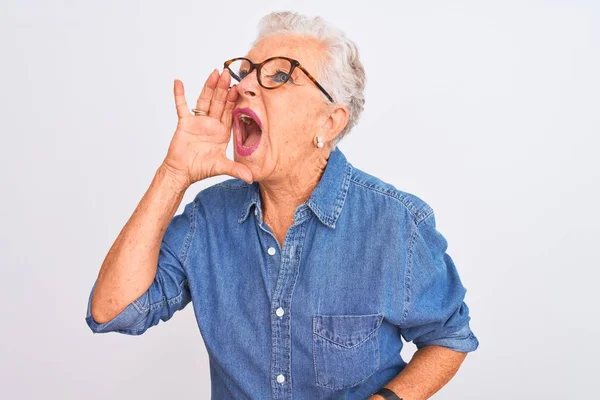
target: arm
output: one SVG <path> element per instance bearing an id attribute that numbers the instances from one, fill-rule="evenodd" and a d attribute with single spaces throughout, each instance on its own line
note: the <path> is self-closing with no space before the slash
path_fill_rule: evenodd
<path id="1" fill-rule="evenodd" d="M 237 89 L 229 90 L 230 78 L 228 72 L 220 75 L 216 69 L 208 78 L 197 102 L 197 107 L 209 115 L 199 116 L 191 114 L 185 98 L 183 83 L 176 79 L 174 83 L 174 96 L 178 119 L 177 127 L 165 159 L 157 171 L 150 186 L 108 253 L 102 265 L 88 300 L 86 321 L 93 332 L 116 332 L 138 335 L 161 320 L 165 321 L 191 301 L 189 285 L 184 266 L 188 248 L 195 230 L 194 217 L 197 205 L 196 200 L 186 206 L 183 214 L 173 218 L 187 188 L 193 183 L 212 176 L 226 174 L 251 182 L 252 176 L 249 167 L 225 158 L 225 150 L 231 137 L 232 113 L 238 94 Z"/>
<path id="2" fill-rule="evenodd" d="M 427 399 L 444 386 L 456 373 L 468 352 L 478 349 L 479 343 L 469 326 L 470 317 L 468 307 L 464 301 L 466 292 L 452 258 L 446 252 L 448 245 L 443 235 L 437 230 L 433 210 L 428 215 L 413 226 L 408 245 L 405 274 L 405 293 L 403 317 L 398 326 L 401 334 L 407 342 L 413 341 L 418 349 L 401 373 L 385 385 L 404 400 Z M 371 399 L 379 399 L 383 396 L 375 395 Z"/>
<path id="3" fill-rule="evenodd" d="M 400 374 L 383 386 L 396 393 L 404 400 L 408 400 L 427 399 L 449 382 L 451 378 L 455 375 L 467 354 L 465 353 L 452 350 L 439 346 L 432 345 L 423 347 L 416 352 L 410 361 Z M 383 400 L 383 397 L 379 395 L 373 395 L 368 400 Z"/>
<path id="4" fill-rule="evenodd" d="M 111 320 L 148 290 L 156 276 L 160 247 L 164 232 L 172 219 L 183 197 L 185 190 L 176 180 L 172 178 L 165 166 L 160 166 L 150 186 L 132 215 L 118 236 L 108 253 L 100 269 L 91 300 L 91 315 L 98 324 L 103 324 Z"/>

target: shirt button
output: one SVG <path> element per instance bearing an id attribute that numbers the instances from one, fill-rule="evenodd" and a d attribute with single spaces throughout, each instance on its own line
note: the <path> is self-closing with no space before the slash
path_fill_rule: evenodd
<path id="1" fill-rule="evenodd" d="M 274 247 L 269 247 L 267 251 L 269 255 L 274 255 L 276 251 Z"/>
<path id="2" fill-rule="evenodd" d="M 281 307 L 279 307 L 276 311 L 276 315 L 280 317 L 284 315 L 284 309 Z"/>
<path id="3" fill-rule="evenodd" d="M 277 381 L 278 383 L 282 383 L 286 380 L 285 379 L 284 375 L 281 374 L 277 376 Z"/>
<path id="4" fill-rule="evenodd" d="M 258 209 L 256 208 L 255 208 L 254 213 L 255 217 L 258 213 Z"/>

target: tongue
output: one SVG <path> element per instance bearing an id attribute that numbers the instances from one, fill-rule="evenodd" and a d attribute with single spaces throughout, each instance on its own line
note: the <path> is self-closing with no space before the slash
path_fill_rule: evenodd
<path id="1" fill-rule="evenodd" d="M 261 131 L 257 124 L 253 121 L 251 123 L 246 126 L 246 129 L 247 137 L 243 143 L 244 148 L 245 147 L 252 147 L 258 143 L 260 141 Z"/>

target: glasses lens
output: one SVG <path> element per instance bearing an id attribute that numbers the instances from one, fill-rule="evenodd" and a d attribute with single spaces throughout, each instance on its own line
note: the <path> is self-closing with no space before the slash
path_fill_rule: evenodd
<path id="1" fill-rule="evenodd" d="M 292 67 L 291 62 L 285 59 L 276 58 L 271 60 L 264 64 L 261 70 L 261 84 L 266 87 L 271 88 L 277 87 L 283 84 L 288 80 L 290 71 Z"/>
<path id="2" fill-rule="evenodd" d="M 239 59 L 232 62 L 228 67 L 231 73 L 232 77 L 238 81 L 241 81 L 249 72 L 251 67 L 249 62 L 246 60 Z"/>

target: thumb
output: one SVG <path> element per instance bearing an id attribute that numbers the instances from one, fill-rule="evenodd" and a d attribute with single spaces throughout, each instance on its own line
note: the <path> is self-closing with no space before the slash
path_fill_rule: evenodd
<path id="1" fill-rule="evenodd" d="M 248 183 L 253 183 L 253 175 L 250 169 L 245 165 L 225 158 L 220 160 L 219 160 L 215 166 L 215 171 L 219 174 L 226 174 L 243 180 Z"/>

